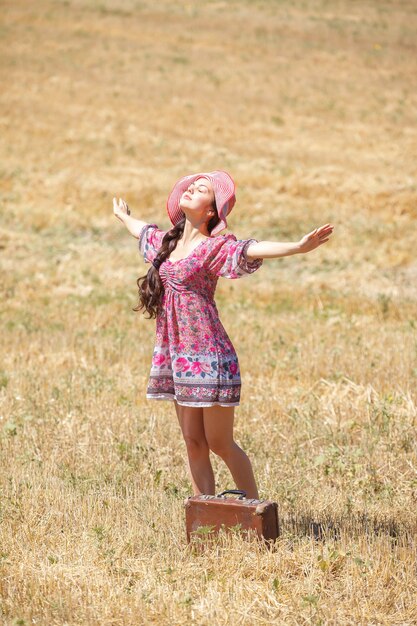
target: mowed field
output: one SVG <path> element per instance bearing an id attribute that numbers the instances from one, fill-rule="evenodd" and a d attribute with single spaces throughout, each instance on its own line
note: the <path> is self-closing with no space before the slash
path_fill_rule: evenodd
<path id="1" fill-rule="evenodd" d="M 417 360 L 417 114 L 417 5 L 411 0 L 331 0 L 189 2 L 138 0 L 9 0 L 1 2 L 0 191 L 1 196 L 0 499 L 0 620 L 6 625 L 265 625 L 270 624 L 417 625 L 417 446 L 416 442 Z M 145 398 L 156 323 L 131 310 L 137 303 L 136 279 L 150 269 L 139 255 L 137 242 L 113 215 L 112 196 L 125 198 L 134 216 L 169 229 L 165 199 L 181 175 L 223 168 L 235 178 L 237 203 L 229 218 L 229 230 L 239 238 L 292 242 L 324 223 L 334 224 L 332 239 L 309 254 L 267 260 L 255 274 L 240 280 L 219 279 L 216 297 L 221 319 L 238 352 L 242 375 L 241 405 L 236 408 L 235 439 L 251 459 L 262 498 L 278 501 L 282 534 L 271 551 L 235 535 L 223 535 L 202 553 L 186 545 L 183 499 L 192 493 L 186 467 L 186 450 L 172 403 Z M 226 465 L 212 453 L 217 492 L 235 486 Z"/>

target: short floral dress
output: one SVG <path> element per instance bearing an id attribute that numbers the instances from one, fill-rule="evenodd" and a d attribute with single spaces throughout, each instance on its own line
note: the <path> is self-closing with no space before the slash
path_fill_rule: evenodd
<path id="1" fill-rule="evenodd" d="M 179 405 L 197 407 L 220 406 L 238 406 L 240 401 L 241 380 L 238 357 L 230 339 L 220 320 L 214 297 L 218 277 L 235 279 L 247 276 L 260 268 L 263 262 L 262 258 L 251 260 L 246 258 L 246 251 L 250 243 L 259 241 L 255 239 L 239 240 L 232 233 L 205 238 L 186 258 L 175 261 L 165 260 L 158 269 L 164 288 L 161 313 L 156 317 L 156 339 L 146 394 L 147 398 L 162 400 L 176 400 Z M 145 224 L 140 233 L 138 245 L 146 263 L 151 263 L 156 257 L 166 231 L 160 230 L 156 224 Z"/>

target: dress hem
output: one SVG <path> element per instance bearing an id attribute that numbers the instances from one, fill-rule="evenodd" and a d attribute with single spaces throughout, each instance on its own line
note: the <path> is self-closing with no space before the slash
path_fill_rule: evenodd
<path id="1" fill-rule="evenodd" d="M 231 406 L 239 406 L 240 404 L 239 402 L 231 403 L 224 404 L 219 402 L 203 403 L 181 402 L 177 400 L 176 396 L 171 394 L 160 394 L 156 395 L 150 394 L 146 394 L 146 398 L 150 399 L 161 400 L 169 400 L 174 401 L 175 399 L 180 406 L 204 407 L 208 407 L 217 405 L 226 407 Z"/>

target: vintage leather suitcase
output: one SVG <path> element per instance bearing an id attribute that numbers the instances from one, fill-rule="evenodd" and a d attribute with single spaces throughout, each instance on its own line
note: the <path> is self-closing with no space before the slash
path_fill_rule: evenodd
<path id="1" fill-rule="evenodd" d="M 216 535 L 221 528 L 227 531 L 234 529 L 247 536 L 251 534 L 268 543 L 275 540 L 279 535 L 278 503 L 269 500 L 247 499 L 245 491 L 234 489 L 224 491 L 216 495 L 200 495 L 188 497 L 184 502 L 186 517 L 186 531 L 188 544 L 195 536 L 203 539 L 209 535 Z M 239 497 L 229 498 L 225 494 L 238 494 Z"/>

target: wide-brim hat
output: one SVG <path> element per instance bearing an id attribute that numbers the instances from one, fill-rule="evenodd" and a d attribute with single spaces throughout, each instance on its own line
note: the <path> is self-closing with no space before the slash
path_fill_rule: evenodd
<path id="1" fill-rule="evenodd" d="M 227 172 L 220 170 L 216 170 L 211 172 L 192 174 L 184 176 L 177 181 L 169 194 L 167 202 L 167 211 L 172 224 L 175 225 L 183 218 L 184 213 L 180 206 L 180 199 L 190 184 L 199 178 L 207 178 L 212 184 L 214 192 L 218 215 L 220 220 L 211 232 L 209 236 L 213 236 L 227 227 L 226 217 L 231 211 L 236 201 L 235 192 L 235 184 L 232 178 Z"/>

